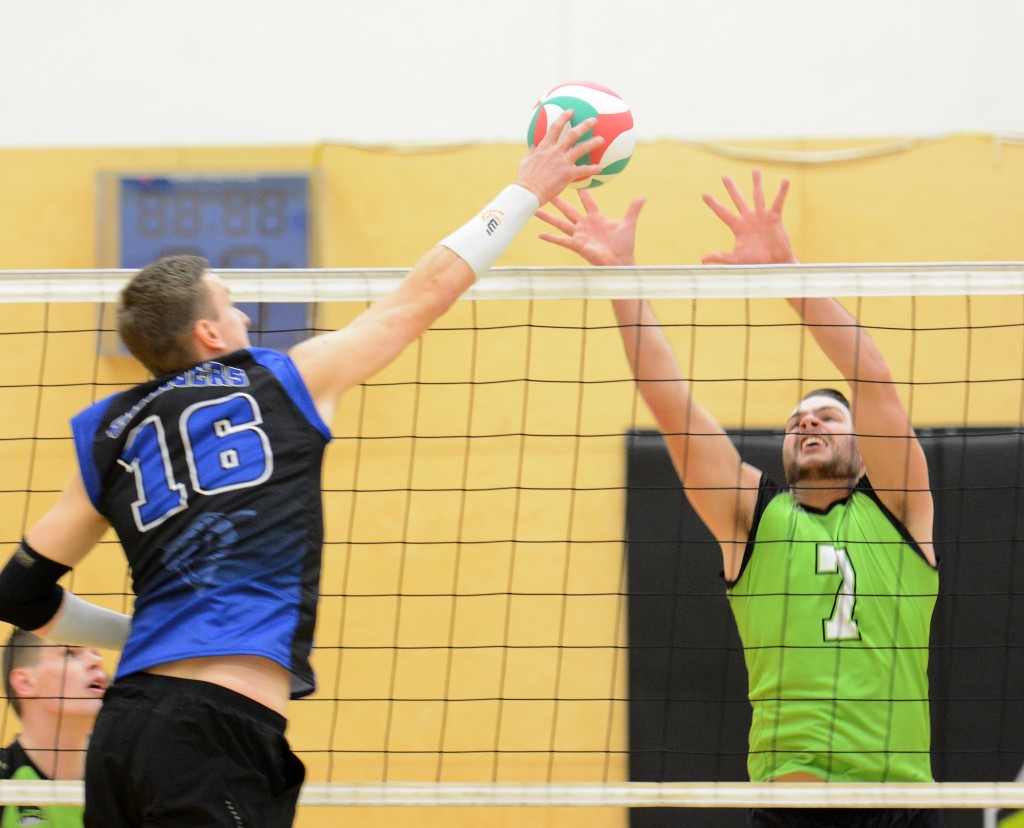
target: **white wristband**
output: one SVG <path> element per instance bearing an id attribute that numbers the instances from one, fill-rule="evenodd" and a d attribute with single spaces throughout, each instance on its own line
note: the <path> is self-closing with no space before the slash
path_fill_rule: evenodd
<path id="1" fill-rule="evenodd" d="M 520 185 L 509 185 L 475 217 L 440 242 L 461 257 L 471 268 L 478 278 L 489 270 L 502 253 L 540 207 L 539 199 L 530 191 Z"/>
<path id="2" fill-rule="evenodd" d="M 63 644 L 92 647 L 118 651 L 122 650 L 129 633 L 131 620 L 129 616 L 103 608 L 85 601 L 65 589 L 63 599 L 55 620 L 48 630 L 45 637 L 49 640 Z"/>

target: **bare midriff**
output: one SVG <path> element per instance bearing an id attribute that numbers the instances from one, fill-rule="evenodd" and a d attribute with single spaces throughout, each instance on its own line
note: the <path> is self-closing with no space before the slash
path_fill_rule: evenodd
<path id="1" fill-rule="evenodd" d="M 152 674 L 206 682 L 219 685 L 251 699 L 285 716 L 290 693 L 290 678 L 287 670 L 275 661 L 259 656 L 239 655 L 182 659 L 161 664 L 145 670 Z"/>

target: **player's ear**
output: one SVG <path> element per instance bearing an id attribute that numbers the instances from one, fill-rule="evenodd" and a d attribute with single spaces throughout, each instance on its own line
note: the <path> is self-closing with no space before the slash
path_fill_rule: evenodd
<path id="1" fill-rule="evenodd" d="M 28 697 L 34 695 L 35 691 L 35 679 L 31 671 L 24 668 L 16 668 L 11 671 L 9 675 L 9 680 L 11 687 L 17 696 L 22 697 Z"/>
<path id="2" fill-rule="evenodd" d="M 200 318 L 194 324 L 193 331 L 195 338 L 200 345 L 209 350 L 215 351 L 220 349 L 223 344 L 220 334 L 215 325 L 209 320 Z"/>

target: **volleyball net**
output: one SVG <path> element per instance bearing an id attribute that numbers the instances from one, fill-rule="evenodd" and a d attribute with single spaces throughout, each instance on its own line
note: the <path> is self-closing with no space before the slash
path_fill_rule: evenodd
<path id="1" fill-rule="evenodd" d="M 725 268 L 497 269 L 387 369 L 341 400 L 322 480 L 326 527 L 315 658 L 319 692 L 290 706 L 289 740 L 308 768 L 304 805 L 777 806 L 1024 808 L 1024 788 L 1013 781 L 1024 762 L 1024 486 L 1024 265 L 1016 263 Z M 743 655 L 720 580 L 721 553 L 693 518 L 629 370 L 609 298 L 650 298 L 696 396 L 734 436 L 742 454 L 764 444 L 777 455 L 784 421 L 803 392 L 842 381 L 782 297 L 838 296 L 880 346 L 928 455 L 937 512 L 936 544 L 943 562 L 930 649 L 934 785 L 759 785 L 744 782 L 749 718 Z M 11 547 L 54 500 L 74 466 L 68 418 L 90 403 L 147 378 L 142 368 L 112 344 L 109 307 L 129 274 L 125 271 L 0 273 L 0 333 L 5 365 L 0 390 L 0 539 Z M 273 335 L 295 338 L 340 327 L 397 285 L 405 271 L 225 271 L 235 301 L 256 303 L 254 343 Z M 131 612 L 130 582 L 119 545 L 111 535 L 69 576 L 69 588 L 97 604 Z M 1 784 L 0 801 L 77 802 L 78 783 Z M 4 739 L 17 734 L 18 721 L 8 710 L 3 719 Z"/>

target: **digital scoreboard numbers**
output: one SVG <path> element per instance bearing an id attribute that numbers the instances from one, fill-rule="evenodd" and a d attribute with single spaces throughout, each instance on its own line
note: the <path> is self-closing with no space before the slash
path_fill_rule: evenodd
<path id="1" fill-rule="evenodd" d="M 207 259 L 214 269 L 285 269 L 310 267 L 311 230 L 313 221 L 311 180 L 309 175 L 170 174 L 166 175 L 120 175 L 117 181 L 118 266 L 137 270 L 161 257 L 173 255 L 197 255 Z M 253 344 L 285 350 L 309 334 L 309 307 L 304 303 L 238 304 L 253 320 L 250 333 Z"/>
<path id="2" fill-rule="evenodd" d="M 124 267 L 139 268 L 163 256 L 181 254 L 201 255 L 209 260 L 214 268 L 304 268 L 309 266 L 310 216 L 310 181 L 308 176 L 247 178 L 121 177 L 119 186 L 120 236 L 121 260 Z"/>

